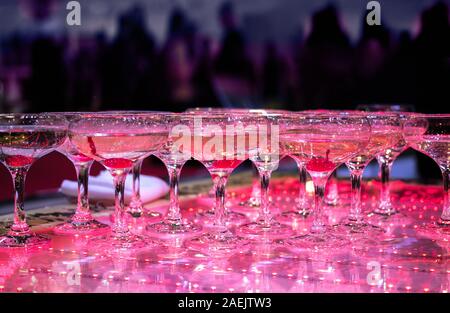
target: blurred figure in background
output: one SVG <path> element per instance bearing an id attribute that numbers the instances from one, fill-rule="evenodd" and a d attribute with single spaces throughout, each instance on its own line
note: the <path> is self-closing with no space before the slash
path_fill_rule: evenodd
<path id="1" fill-rule="evenodd" d="M 195 101 L 195 89 L 192 82 L 194 67 L 193 57 L 189 52 L 188 46 L 183 38 L 178 38 L 168 41 L 162 51 L 161 58 L 162 74 L 160 84 L 162 95 L 161 102 L 157 104 L 163 109 L 170 111 L 179 112 L 183 111 L 190 107 L 196 106 Z"/>
<path id="2" fill-rule="evenodd" d="M 392 50 L 392 42 L 390 33 L 383 22 L 379 25 L 367 25 L 366 18 L 363 14 L 362 27 L 362 35 L 357 45 L 355 53 L 355 90 L 355 103 L 380 103 L 384 102 L 391 103 L 390 99 L 387 98 L 387 93 L 384 82 L 386 78 L 385 73 L 386 64 L 391 56 Z"/>
<path id="3" fill-rule="evenodd" d="M 312 28 L 310 33 L 306 39 L 306 42 L 300 57 L 299 70 L 300 83 L 299 87 L 301 94 L 302 102 L 311 108 L 324 108 L 337 109 L 352 108 L 352 103 L 353 81 L 352 68 L 353 50 L 348 37 L 342 28 L 339 21 L 337 9 L 332 5 L 330 5 L 315 13 L 312 18 Z"/>
<path id="4" fill-rule="evenodd" d="M 286 65 L 284 61 L 280 55 L 274 42 L 273 41 L 269 41 L 265 43 L 263 67 L 262 72 L 262 95 L 265 102 L 274 103 L 279 103 L 283 101 L 284 96 L 286 92 L 286 87 L 285 85 L 287 73 Z"/>
<path id="5" fill-rule="evenodd" d="M 212 83 L 212 77 L 210 59 L 210 48 L 209 41 L 203 41 L 202 45 L 197 46 L 197 38 L 194 25 L 187 17 L 183 10 L 176 8 L 173 11 L 169 20 L 169 30 L 166 42 L 160 54 L 159 70 L 160 76 L 155 89 L 159 91 L 157 105 L 159 109 L 176 112 L 180 112 L 192 107 L 197 107 L 202 105 L 209 106 L 215 106 L 217 101 Z"/>
<path id="6" fill-rule="evenodd" d="M 446 90 L 450 83 L 450 37 L 448 7 L 442 0 L 422 12 L 419 35 L 413 39 L 407 30 L 398 34 L 389 30 L 383 21 L 381 26 L 367 26 L 364 13 L 361 35 L 354 49 L 340 22 L 337 9 L 332 5 L 325 6 L 311 16 L 311 31 L 303 37 L 303 29 L 296 33 L 301 35 L 295 43 L 283 42 L 277 31 L 286 35 L 286 29 L 275 23 L 270 11 L 265 14 L 251 10 L 252 5 L 246 6 L 243 18 L 245 25 L 270 25 L 271 29 L 248 29 L 249 35 L 258 32 L 259 38 L 277 38 L 276 42 L 261 43 L 257 38 L 245 38 L 232 1 L 226 1 L 219 6 L 218 17 L 222 33 L 220 38 L 209 37 L 201 33 L 205 26 L 199 11 L 197 24 L 189 17 L 187 9 L 168 6 L 161 7 L 161 11 L 170 10 L 167 32 L 159 45 L 147 27 L 148 17 L 160 14 L 152 11 L 148 16 L 143 8 L 152 0 L 139 0 L 144 5 L 132 5 L 118 15 L 117 28 L 110 43 L 106 35 L 112 29 L 96 30 L 96 5 L 84 15 L 82 27 L 68 28 L 61 12 L 66 13 L 59 0 L 25 0 L 16 2 L 6 0 L 0 16 L 5 18 L 5 30 L 9 25 L 8 12 L 20 12 L 18 29 L 2 35 L 0 54 L 0 101 L 4 111 L 18 111 L 142 109 L 168 109 L 181 111 L 188 106 L 258 107 L 263 106 L 297 110 L 319 108 L 349 109 L 360 103 L 402 103 L 415 105 L 419 112 L 449 112 L 448 105 L 450 94 Z M 352 5 L 346 6 L 345 13 L 352 13 Z M 199 5 L 200 9 L 209 10 L 213 7 Z M 112 17 L 100 16 L 106 22 Z"/>
<path id="7" fill-rule="evenodd" d="M 415 103 L 417 88 L 418 90 L 416 74 L 417 74 L 413 50 L 411 34 L 407 31 L 402 31 L 399 36 L 392 54 L 391 58 L 388 59 L 383 70 L 384 73 L 382 81 L 385 99 L 382 100 L 390 103 L 411 104 Z"/>
<path id="8" fill-rule="evenodd" d="M 443 2 L 439 2 L 434 5 L 422 13 L 421 18 L 421 27 L 420 32 L 414 42 L 415 61 L 417 69 L 417 74 L 416 76 L 418 80 L 417 105 L 418 110 L 425 113 L 448 112 L 448 103 L 450 103 L 450 94 L 448 91 L 450 84 L 450 36 L 449 15 L 448 6 Z"/>
<path id="9" fill-rule="evenodd" d="M 199 50 L 197 67 L 193 77 L 194 83 L 197 93 L 197 101 L 196 107 L 220 107 L 221 104 L 218 98 L 216 89 L 214 85 L 213 66 L 213 61 L 211 53 L 211 40 L 208 38 L 203 38 Z"/>
<path id="10" fill-rule="evenodd" d="M 44 36 L 35 39 L 31 45 L 31 74 L 28 92 L 30 106 L 28 112 L 60 111 L 65 109 L 67 90 L 67 74 L 64 61 L 64 52 L 62 46 L 50 38 Z"/>
<path id="11" fill-rule="evenodd" d="M 156 52 L 154 39 L 147 28 L 145 20 L 145 13 L 143 7 L 134 6 L 119 17 L 118 32 L 111 46 L 106 53 L 101 64 L 102 90 L 102 102 L 101 109 L 105 110 L 132 109 L 152 109 L 147 106 L 152 100 L 146 91 L 150 86 L 154 72 Z"/>
<path id="12" fill-rule="evenodd" d="M 246 42 L 243 33 L 238 28 L 233 4 L 230 2 L 224 2 L 219 9 L 219 18 L 223 31 L 220 49 L 216 57 L 214 69 L 215 71 L 215 84 L 220 94 L 221 100 L 224 106 L 231 106 L 237 104 L 243 105 L 252 101 L 255 95 L 256 81 L 254 66 L 246 51 Z"/>

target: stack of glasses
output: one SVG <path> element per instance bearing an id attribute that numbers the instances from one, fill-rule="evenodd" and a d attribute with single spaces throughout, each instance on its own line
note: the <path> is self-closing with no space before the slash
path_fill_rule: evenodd
<path id="1" fill-rule="evenodd" d="M 14 221 L 7 233 L 0 237 L 0 248 L 40 247 L 50 242 L 48 237 L 32 232 L 26 221 L 23 197 L 26 173 L 37 159 L 55 150 L 63 154 L 74 164 L 78 177 L 78 203 L 74 214 L 69 221 L 54 227 L 53 231 L 57 236 L 90 235 L 90 247 L 107 252 L 134 251 L 146 248 L 170 247 L 178 250 L 177 254 L 190 249 L 212 257 L 224 257 L 247 250 L 251 243 L 269 243 L 280 244 L 296 252 L 339 248 L 351 242 L 362 246 L 392 240 L 385 227 L 394 219 L 404 218 L 391 203 L 389 191 L 389 172 L 395 158 L 403 151 L 411 147 L 433 158 L 442 170 L 445 191 L 443 209 L 439 221 L 422 226 L 419 231 L 429 236 L 444 236 L 450 233 L 450 208 L 448 194 L 450 175 L 450 115 L 432 115 L 387 111 L 313 111 L 295 112 L 275 110 L 215 109 L 192 109 L 182 113 L 138 111 L 41 113 L 37 114 L 0 114 L 0 160 L 10 171 L 14 184 Z M 178 201 L 178 184 L 181 169 L 185 162 L 192 159 L 200 161 L 210 173 L 214 187 L 215 203 L 209 210 L 195 214 L 194 218 L 183 218 Z M 169 174 L 170 200 L 165 216 L 160 218 L 146 211 L 139 198 L 139 176 L 142 160 L 150 155 L 160 158 L 166 166 Z M 94 161 L 100 162 L 112 175 L 115 188 L 115 208 L 112 227 L 96 220 L 91 213 L 88 198 L 88 183 L 89 169 Z M 286 156 L 293 158 L 299 167 L 300 177 L 299 200 L 286 211 L 275 213 L 269 190 L 271 174 L 277 169 L 280 159 Z M 325 187 L 332 173 L 344 163 L 351 172 L 351 206 L 347 217 L 331 225 L 324 216 Z M 226 207 L 226 184 L 231 173 L 245 160 L 250 160 L 259 172 L 260 188 L 253 188 L 251 203 L 240 203 L 241 208 Z M 361 201 L 362 174 L 365 168 L 374 158 L 380 163 L 381 175 L 380 203 L 373 212 L 363 212 Z M 128 207 L 124 202 L 124 186 L 126 175 L 133 172 L 133 198 Z M 309 174 L 314 185 L 314 204 L 310 207 L 306 199 L 305 182 Z M 311 220 L 308 232 L 302 233 L 292 226 L 297 219 Z M 146 219 L 145 231 L 137 232 L 129 224 L 130 219 Z M 252 221 L 247 218 L 244 207 L 251 211 L 259 207 L 258 217 Z"/>

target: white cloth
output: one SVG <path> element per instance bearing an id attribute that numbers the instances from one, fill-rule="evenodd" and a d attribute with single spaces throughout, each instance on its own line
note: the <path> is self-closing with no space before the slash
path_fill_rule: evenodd
<path id="1" fill-rule="evenodd" d="M 107 200 L 114 201 L 114 190 L 113 179 L 108 171 L 103 171 L 97 176 L 89 176 L 89 199 L 94 201 L 103 200 Z M 168 184 L 163 180 L 157 177 L 142 175 L 140 177 L 140 186 L 141 200 L 144 204 L 160 198 L 167 194 L 169 190 Z M 59 190 L 60 192 L 69 197 L 77 197 L 77 181 L 64 180 Z M 132 175 L 130 174 L 126 177 L 125 190 L 125 201 L 128 205 L 132 196 Z"/>

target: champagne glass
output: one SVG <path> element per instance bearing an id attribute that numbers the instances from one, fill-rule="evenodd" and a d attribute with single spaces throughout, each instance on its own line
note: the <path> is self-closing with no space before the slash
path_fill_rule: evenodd
<path id="1" fill-rule="evenodd" d="M 14 219 L 12 225 L 6 234 L 0 237 L 0 247 L 29 247 L 40 245 L 46 243 L 49 239 L 31 231 L 30 227 L 26 221 L 26 215 L 24 207 L 24 191 L 26 175 L 29 169 L 36 160 L 54 150 L 65 142 L 67 131 L 67 121 L 63 116 L 52 114 L 0 114 L 0 160 L 8 169 L 13 179 L 14 189 Z"/>
<path id="2" fill-rule="evenodd" d="M 132 196 L 127 212 L 133 217 L 137 218 L 142 216 L 144 210 L 140 194 L 140 176 L 142 168 L 143 160 L 138 160 L 134 165 L 131 171 L 132 173 Z"/>
<path id="3" fill-rule="evenodd" d="M 70 123 L 69 136 L 71 141 L 81 153 L 101 163 L 110 173 L 113 178 L 115 189 L 115 215 L 113 228 L 111 233 L 105 236 L 93 239 L 99 246 L 109 251 L 144 247 L 145 243 L 141 237 L 131 233 L 126 222 L 126 211 L 124 203 L 124 188 L 126 176 L 136 163 L 149 155 L 158 151 L 167 140 L 168 132 L 165 115 L 156 113 L 142 114 L 104 114 L 79 119 Z"/>
<path id="4" fill-rule="evenodd" d="M 394 143 L 389 147 L 383 151 L 383 153 L 378 154 L 376 158 L 380 168 L 381 185 L 379 206 L 374 211 L 374 213 L 388 217 L 399 212 L 397 210 L 393 205 L 391 201 L 390 188 L 390 175 L 393 163 L 401 153 L 405 151 L 408 147 L 403 137 L 399 137 L 397 142 Z M 414 107 L 412 105 L 398 104 L 373 104 L 369 105 L 358 105 L 357 109 L 372 112 L 397 112 L 401 118 L 406 117 L 408 112 L 414 111 Z"/>
<path id="5" fill-rule="evenodd" d="M 365 114 L 371 126 L 371 135 L 369 143 L 367 147 L 355 156 L 347 161 L 346 164 L 350 172 L 351 182 L 351 203 L 350 212 L 347 219 L 341 224 L 345 229 L 351 233 L 361 234 L 365 237 L 374 237 L 380 235 L 383 231 L 382 229 L 366 222 L 362 211 L 361 198 L 361 188 L 362 178 L 364 170 L 367 166 L 378 154 L 382 153 L 401 139 L 402 135 L 402 127 L 400 119 L 398 115 L 394 113 L 375 112 Z"/>
<path id="6" fill-rule="evenodd" d="M 68 137 L 67 137 L 64 143 L 56 150 L 66 156 L 72 163 L 75 169 L 77 175 L 78 189 L 77 204 L 74 215 L 66 222 L 58 225 L 54 227 L 53 232 L 62 235 L 89 234 L 108 229 L 108 226 L 96 220 L 91 214 L 88 195 L 88 185 L 89 173 L 93 160 L 93 159 L 79 152 L 75 146 L 70 141 Z M 69 124 L 73 119 L 77 119 L 81 117 L 86 117 L 92 115 L 92 113 L 80 112 L 60 112 L 56 114 L 64 116 Z"/>
<path id="7" fill-rule="evenodd" d="M 170 189 L 169 194 L 170 199 L 167 214 L 161 222 L 148 225 L 146 229 L 149 235 L 159 238 L 167 239 L 178 238 L 186 239 L 200 234 L 202 229 L 200 225 L 194 223 L 182 218 L 178 196 L 178 186 L 181 170 L 185 162 L 191 158 L 191 150 L 180 144 L 182 139 L 183 130 L 190 130 L 191 117 L 187 117 L 183 114 L 168 114 L 166 117 L 167 123 L 170 127 L 170 131 L 167 139 L 163 146 L 155 155 L 162 160 L 168 170 L 169 178 L 169 185 Z"/>
<path id="8" fill-rule="evenodd" d="M 296 163 L 299 170 L 299 185 L 298 200 L 296 205 L 290 210 L 281 213 L 276 219 L 281 223 L 287 224 L 291 224 L 299 219 L 303 219 L 309 216 L 311 212 L 307 194 L 306 190 L 307 176 L 308 174 L 306 169 L 305 164 L 301 159 L 294 155 L 289 155 Z"/>
<path id="9" fill-rule="evenodd" d="M 229 255 L 242 250 L 248 241 L 239 238 L 229 230 L 226 221 L 227 212 L 225 212 L 226 183 L 232 171 L 243 161 L 248 158 L 248 152 L 249 142 L 254 142 L 254 132 L 247 133 L 248 128 L 253 126 L 254 121 L 250 116 L 242 114 L 209 113 L 204 115 L 199 114 L 195 115 L 192 129 L 193 145 L 192 154 L 194 158 L 202 162 L 210 173 L 213 180 L 216 198 L 214 211 L 215 217 L 213 225 L 209 228 L 207 232 L 201 236 L 190 240 L 187 246 L 213 257 L 221 257 Z"/>
<path id="10" fill-rule="evenodd" d="M 143 215 L 153 220 L 157 220 L 161 218 L 161 214 L 156 211 L 146 211 L 144 207 L 141 199 L 140 188 L 140 177 L 142 168 L 143 160 L 139 160 L 135 162 L 133 167 L 131 171 L 132 175 L 132 195 L 131 200 L 127 208 L 127 211 L 132 217 L 137 218 Z M 97 114 L 107 114 L 111 115 L 130 114 L 138 115 L 140 114 L 147 115 L 152 113 L 159 114 L 167 114 L 167 112 L 157 111 L 128 110 L 112 110 L 108 111 L 103 111 L 95 113 Z"/>
<path id="11" fill-rule="evenodd" d="M 271 174 L 278 166 L 280 157 L 279 142 L 279 129 L 278 120 L 284 114 L 272 113 L 253 116 L 254 122 L 260 125 L 257 136 L 259 141 L 250 147 L 249 154 L 250 160 L 255 164 L 259 172 L 261 184 L 261 202 L 259 215 L 257 221 L 240 226 L 236 231 L 240 236 L 254 240 L 263 241 L 270 241 L 288 238 L 294 234 L 292 228 L 280 223 L 273 218 L 270 209 L 269 190 L 269 186 Z"/>
<path id="12" fill-rule="evenodd" d="M 338 206 L 340 202 L 339 193 L 337 174 L 337 170 L 331 174 L 326 187 L 325 194 L 324 203 L 329 206 Z M 345 111 L 332 110 L 324 109 L 317 109 L 313 110 L 305 110 L 300 112 L 307 113 L 326 113 L 339 112 L 344 113 Z M 306 168 L 304 171 L 306 172 Z"/>
<path id="13" fill-rule="evenodd" d="M 328 205 L 333 206 L 337 206 L 339 203 L 339 193 L 338 186 L 337 171 L 334 171 L 331 175 L 327 185 L 326 196 L 325 194 L 324 202 Z"/>
<path id="14" fill-rule="evenodd" d="M 236 225 L 240 225 L 248 219 L 243 214 L 247 215 L 255 213 L 255 208 L 259 210 L 260 202 L 260 184 L 258 170 L 254 164 L 252 163 L 256 170 L 256 175 L 253 180 L 251 193 L 249 198 L 245 201 L 238 201 L 236 208 L 234 205 L 232 209 L 226 208 L 227 216 L 227 222 Z M 277 114 L 284 114 L 290 112 L 285 110 L 267 109 L 257 109 L 235 108 L 224 108 L 202 107 L 198 107 L 196 108 L 190 108 L 186 110 L 186 113 L 193 114 L 206 114 L 210 113 L 233 114 L 263 115 L 268 113 Z M 209 192 L 208 195 L 214 197 L 214 185 Z M 214 211 L 209 211 L 206 215 L 214 216 Z"/>
<path id="15" fill-rule="evenodd" d="M 418 114 L 410 116 L 404 125 L 404 136 L 408 144 L 413 148 L 432 158 L 438 165 L 442 173 L 444 190 L 443 200 L 443 206 L 442 213 L 438 221 L 433 224 L 421 228 L 421 231 L 431 235 L 450 234 L 450 203 L 449 199 L 450 169 L 450 114 Z"/>
<path id="16" fill-rule="evenodd" d="M 329 113 L 300 113 L 284 116 L 281 120 L 280 142 L 283 152 L 300 158 L 305 164 L 306 169 L 313 180 L 315 192 L 313 219 L 309 234 L 296 237 L 287 241 L 288 245 L 295 249 L 312 249 L 337 247 L 346 243 L 345 238 L 339 236 L 327 225 L 323 211 L 323 206 L 325 191 L 325 186 L 329 177 L 338 166 L 354 157 L 368 145 L 370 137 L 370 125 L 365 115 L 351 115 L 337 112 Z"/>

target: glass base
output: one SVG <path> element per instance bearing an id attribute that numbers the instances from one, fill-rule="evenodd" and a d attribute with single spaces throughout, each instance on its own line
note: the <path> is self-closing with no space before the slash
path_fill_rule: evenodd
<path id="1" fill-rule="evenodd" d="M 394 215 L 400 212 L 396 209 L 390 206 L 386 207 L 378 207 L 373 210 L 373 213 L 384 216 L 389 216 Z"/>
<path id="2" fill-rule="evenodd" d="M 139 201 L 132 201 L 128 207 L 126 208 L 126 212 L 130 215 L 135 218 L 137 218 L 141 217 L 144 213 L 144 207 L 143 207 L 141 202 Z"/>
<path id="3" fill-rule="evenodd" d="M 324 204 L 328 206 L 338 206 L 340 203 L 340 199 L 338 198 L 324 198 Z"/>
<path id="4" fill-rule="evenodd" d="M 20 236 L 9 234 L 4 235 L 0 237 L 0 248 L 23 248 L 43 246 L 49 244 L 50 240 L 48 237 L 30 232 L 26 235 Z"/>
<path id="5" fill-rule="evenodd" d="M 161 239 L 171 239 L 175 237 L 185 238 L 183 239 L 190 238 L 196 236 L 200 234 L 202 230 L 201 226 L 190 222 L 174 223 L 169 220 L 164 220 L 164 221 L 146 226 L 146 231 L 149 236 L 155 237 Z"/>
<path id="6" fill-rule="evenodd" d="M 227 230 L 223 232 L 219 232 L 207 233 L 199 237 L 194 238 L 186 242 L 186 246 L 191 249 L 198 251 L 205 255 L 215 258 L 223 258 L 228 257 L 236 253 L 245 251 L 248 246 L 248 242 L 244 239 L 237 237 Z"/>
<path id="7" fill-rule="evenodd" d="M 239 236 L 245 238 L 262 242 L 272 241 L 276 240 L 285 239 L 290 237 L 294 235 L 294 232 L 291 227 L 281 224 L 275 221 L 270 222 L 272 223 L 267 224 L 262 221 L 258 221 L 256 222 L 250 223 L 239 227 L 236 231 Z"/>
<path id="8" fill-rule="evenodd" d="M 249 220 L 246 215 L 228 210 L 227 210 L 224 217 L 224 222 L 227 227 L 233 227 L 240 226 L 244 224 L 249 222 Z M 215 220 L 216 219 L 215 215 L 214 210 L 209 210 L 207 211 L 202 213 L 198 213 L 196 217 L 196 219 L 198 219 L 200 223 L 202 223 L 205 228 L 209 228 L 214 226 Z"/>
<path id="9" fill-rule="evenodd" d="M 253 215 L 257 216 L 260 210 L 259 203 L 254 202 L 249 200 L 245 201 L 243 201 L 237 202 L 232 204 L 232 208 L 231 211 L 238 213 L 240 213 L 246 215 L 246 216 Z"/>
<path id="10" fill-rule="evenodd" d="M 449 227 L 450 230 L 450 220 L 445 220 L 441 218 L 435 223 L 438 224 L 440 226 L 445 227 Z"/>
<path id="11" fill-rule="evenodd" d="M 360 235 L 363 237 L 372 237 L 370 238 L 381 236 L 386 232 L 380 227 L 363 221 L 357 222 L 356 221 L 346 220 L 335 226 L 336 231 L 343 235 L 347 234 L 352 235 Z"/>
<path id="12" fill-rule="evenodd" d="M 163 215 L 159 212 L 156 211 L 144 210 L 142 217 L 143 217 L 150 221 L 156 221 L 154 222 L 160 221 L 163 219 Z"/>
<path id="13" fill-rule="evenodd" d="M 130 214 L 127 214 L 126 217 L 127 222 L 131 224 L 135 221 L 140 219 L 141 218 L 145 218 L 148 224 L 149 223 L 156 223 L 162 220 L 164 216 L 160 213 L 156 211 L 144 211 L 142 215 L 139 217 L 135 217 Z M 113 211 L 109 216 L 111 223 L 114 223 L 115 219 L 115 214 Z"/>
<path id="14" fill-rule="evenodd" d="M 438 221 L 433 223 L 423 224 L 418 226 L 416 230 L 417 233 L 421 235 L 437 241 L 450 241 L 450 225 L 445 223 L 445 220 L 443 224 L 441 219 Z"/>
<path id="15" fill-rule="evenodd" d="M 81 222 L 77 222 L 71 221 L 58 225 L 54 227 L 53 232 L 58 235 L 84 235 L 100 233 L 109 229 L 109 226 L 100 222 L 96 220 L 90 220 L 90 221 L 79 223 Z"/>
<path id="16" fill-rule="evenodd" d="M 333 251 L 338 250 L 342 247 L 349 244 L 351 242 L 343 236 L 336 235 L 327 230 L 325 233 L 311 233 L 302 236 L 296 237 L 286 241 L 286 246 L 290 249 L 296 252 L 300 251 L 317 250 Z"/>
<path id="17" fill-rule="evenodd" d="M 303 221 L 304 220 L 311 214 L 311 210 L 301 210 L 297 211 L 291 210 L 293 211 L 287 211 L 282 213 L 276 217 L 277 221 L 283 224 L 290 225 L 294 224 L 299 220 Z"/>
<path id="18" fill-rule="evenodd" d="M 255 208 L 259 208 L 260 206 L 260 199 L 259 201 L 260 195 L 256 196 L 253 196 L 248 199 L 249 200 L 239 202 L 239 206 L 244 207 Z"/>
<path id="19" fill-rule="evenodd" d="M 396 211 L 396 213 L 392 214 L 380 214 L 373 211 L 372 213 L 368 215 L 368 221 L 371 225 L 378 226 L 383 229 L 388 230 L 388 228 L 392 228 L 396 226 L 400 226 L 407 225 L 413 222 L 413 219 L 400 212 Z"/>

